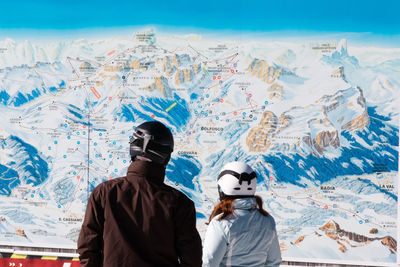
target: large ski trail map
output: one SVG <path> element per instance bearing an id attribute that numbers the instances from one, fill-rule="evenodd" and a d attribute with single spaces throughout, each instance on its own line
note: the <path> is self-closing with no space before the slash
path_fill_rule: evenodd
<path id="1" fill-rule="evenodd" d="M 398 166 L 399 114 L 398 109 L 400 78 L 400 54 L 398 50 L 357 48 L 348 48 L 345 40 L 329 41 L 320 43 L 299 41 L 285 42 L 208 39 L 196 34 L 170 36 L 158 34 L 151 30 L 120 38 L 110 38 L 41 44 L 28 41 L 19 43 L 9 39 L 0 42 L 0 240 L 1 244 L 69 248 L 75 247 L 88 196 L 93 188 L 101 182 L 125 175 L 130 160 L 128 140 L 134 127 L 147 120 L 160 120 L 174 132 L 176 146 L 167 171 L 166 183 L 185 192 L 196 204 L 199 231 L 204 234 L 206 221 L 217 200 L 216 178 L 223 165 L 229 161 L 240 160 L 250 163 L 258 175 L 258 194 L 264 198 L 266 208 L 275 218 L 284 259 L 386 264 L 396 262 L 397 246 Z"/>

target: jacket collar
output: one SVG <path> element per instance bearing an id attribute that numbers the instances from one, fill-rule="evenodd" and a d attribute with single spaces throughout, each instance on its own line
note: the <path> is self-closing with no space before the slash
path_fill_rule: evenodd
<path id="1" fill-rule="evenodd" d="M 165 167 L 162 165 L 153 162 L 143 161 L 133 161 L 128 168 L 127 177 L 129 179 L 139 177 L 143 177 L 153 182 L 158 183 L 162 183 L 164 182 L 165 172 Z"/>
<path id="2" fill-rule="evenodd" d="M 235 209 L 239 209 L 248 210 L 257 208 L 257 204 L 255 198 L 251 197 L 247 198 L 239 198 L 234 200 L 233 204 L 233 208 Z"/>

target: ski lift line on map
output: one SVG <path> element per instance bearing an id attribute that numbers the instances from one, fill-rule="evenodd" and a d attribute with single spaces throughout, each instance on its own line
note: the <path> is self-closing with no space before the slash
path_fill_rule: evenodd
<path id="1" fill-rule="evenodd" d="M 209 89 L 219 86 L 219 84 L 217 83 L 213 84 L 215 85 L 209 86 L 207 87 L 206 90 Z"/>
<path id="2" fill-rule="evenodd" d="M 98 68 L 101 67 L 101 63 L 100 63 L 96 61 L 91 59 L 83 58 L 75 59 L 77 58 L 66 57 L 68 58 L 66 59 L 71 61 L 72 60 L 79 63 L 83 63 L 87 62 L 97 65 Z"/>
<path id="3" fill-rule="evenodd" d="M 75 73 L 78 78 L 80 78 L 79 71 L 78 72 L 76 68 L 75 70 L 75 68 L 71 62 L 71 59 L 73 58 L 67 57 L 67 59 L 66 59 L 68 63 L 71 67 L 72 68 L 74 73 Z"/>
<path id="4" fill-rule="evenodd" d="M 104 167 L 104 163 L 102 162 L 106 159 L 105 158 L 101 158 L 104 160 L 99 161 L 101 160 L 93 158 L 89 164 L 90 166 L 94 166 L 95 168 L 99 168 L 97 169 L 99 170 L 93 169 L 93 167 L 89 167 L 89 169 L 96 173 L 100 175 L 101 174 L 106 171 L 107 171 L 106 167 Z M 98 171 L 100 171 L 101 168 L 102 173 L 98 173 Z"/>
<path id="5" fill-rule="evenodd" d="M 309 197 L 297 197 L 291 196 L 291 199 L 289 200 L 309 200 L 313 202 L 319 207 L 324 207 L 322 208 L 327 209 L 330 207 L 331 209 L 340 210 L 353 215 L 364 221 L 368 220 L 367 219 L 363 217 L 362 217 L 356 212 L 345 209 L 338 206 L 334 208 L 332 204 L 325 203 L 321 201 L 319 201 Z M 290 195 L 287 195 L 286 197 L 278 194 L 273 190 L 271 188 L 271 191 L 275 197 L 279 197 L 285 199 Z M 367 221 L 371 224 L 373 224 L 382 227 L 382 225 L 375 223 L 371 221 Z"/>
<path id="6" fill-rule="evenodd" d="M 108 59 L 104 62 L 105 63 L 100 66 L 103 67 L 107 64 L 108 64 L 114 60 L 119 56 L 125 52 L 121 52 L 120 54 L 116 54 L 113 56 L 108 58 Z"/>
<path id="7" fill-rule="evenodd" d="M 250 105 L 253 109 L 252 103 L 253 99 L 252 101 L 252 94 L 248 93 L 246 88 L 244 89 L 246 96 L 247 97 L 248 97 L 250 101 L 249 102 Z"/>
<path id="8" fill-rule="evenodd" d="M 18 83 L 27 84 L 27 83 L 33 85 L 37 85 L 33 82 L 29 82 L 29 80 L 23 80 L 25 81 L 21 80 L 17 80 L 8 78 L 2 78 L 2 81 L 10 81 Z"/>
<path id="9" fill-rule="evenodd" d="M 226 67 L 230 67 L 232 64 L 237 55 L 238 54 L 234 55 L 230 57 L 225 58 L 224 60 L 226 60 L 225 64 L 222 66 Z M 238 62 L 237 60 L 236 62 Z"/>
<path id="10" fill-rule="evenodd" d="M 2 81 L 10 81 L 24 84 L 28 84 L 35 85 L 35 86 L 37 85 L 33 82 L 29 82 L 29 80 L 18 80 L 7 78 L 2 78 Z M 42 78 L 43 85 L 46 86 L 43 81 L 43 80 Z"/>
<path id="11" fill-rule="evenodd" d="M 262 108 L 254 107 L 246 107 L 244 108 L 232 110 L 228 112 L 225 112 L 208 116 L 209 118 L 212 117 L 220 116 L 223 117 L 229 116 L 235 113 L 236 111 L 239 115 L 240 112 L 248 110 L 253 111 L 259 111 L 263 110 Z M 233 118 L 235 118 L 234 116 Z"/>
<path id="12" fill-rule="evenodd" d="M 155 46 L 159 48 L 158 49 L 165 51 L 168 53 L 173 54 L 177 54 L 179 52 L 183 53 L 183 52 L 187 51 L 190 45 L 189 45 L 185 47 L 180 49 L 176 48 L 175 50 L 170 50 L 163 48 L 159 46 Z"/>
<path id="13" fill-rule="evenodd" d="M 93 67 L 96 69 L 96 71 L 91 74 L 87 74 L 81 78 L 78 74 L 78 77 L 80 81 L 81 81 L 86 78 L 87 79 L 96 75 L 100 68 L 103 67 L 99 62 L 89 59 L 78 59 L 68 58 L 68 62 L 76 74 L 81 73 L 82 73 L 82 71 L 78 69 L 77 69 L 72 65 L 71 60 L 82 64 L 87 62 L 91 64 L 92 65 L 97 65 Z"/>
<path id="14" fill-rule="evenodd" d="M 81 189 L 80 186 L 81 185 L 80 178 L 78 178 L 78 182 L 76 187 L 75 188 L 72 199 L 74 200 L 68 202 L 65 206 L 66 207 L 64 207 L 66 211 L 70 211 L 72 204 L 76 199 L 76 195 L 80 190 Z"/>
<path id="15" fill-rule="evenodd" d="M 60 128 L 43 128 L 35 127 L 34 131 L 35 130 L 44 130 L 56 132 L 54 131 L 60 131 Z M 19 125 L 19 127 L 29 130 L 32 130 L 32 127 L 30 126 Z M 63 130 L 65 134 L 67 132 Z"/>
<path id="16" fill-rule="evenodd" d="M 214 59 L 209 62 L 215 62 L 224 61 L 229 59 L 232 60 L 239 55 L 239 53 L 235 53 L 231 55 L 223 58 L 215 59 Z"/>
<path id="17" fill-rule="evenodd" d="M 323 207 L 326 209 L 328 209 L 324 207 L 329 207 L 332 209 L 340 210 L 346 212 L 355 216 L 364 221 L 368 220 L 367 219 L 361 216 L 356 212 L 340 207 L 339 206 L 335 207 L 334 208 L 332 204 L 324 203 L 323 201 L 319 201 L 309 197 L 306 197 L 306 199 L 311 201 L 315 203 L 317 205 L 318 203 L 318 206 Z M 372 222 L 373 221 L 368 221 L 369 223 L 382 227 L 382 225 Z M 298 199 L 300 198 L 296 198 L 294 199 Z"/>
<path id="18" fill-rule="evenodd" d="M 44 130 L 51 131 L 55 132 L 55 131 L 64 133 L 65 134 L 71 133 L 75 133 L 75 130 L 68 130 L 63 127 L 55 128 L 47 128 L 35 127 L 33 130 Z M 21 128 L 23 128 L 31 130 L 33 129 L 32 128 L 31 126 L 20 125 Z M 84 134 L 81 139 L 87 139 Z M 81 135 L 74 135 L 75 138 L 80 136 Z M 71 137 L 72 140 L 72 135 L 70 135 Z M 79 132 L 78 130 L 77 132 Z M 75 140 L 77 139 L 73 139 Z"/>
<path id="19" fill-rule="evenodd" d="M 81 56 L 78 60 L 78 58 L 73 58 L 68 56 L 67 59 L 68 60 L 77 62 L 82 63 L 87 62 L 94 63 L 98 65 L 99 65 L 101 64 L 96 61 L 91 59 L 85 58 L 81 58 Z"/>
<path id="20" fill-rule="evenodd" d="M 137 48 L 141 48 L 140 47 L 138 44 L 137 46 L 133 47 L 126 48 L 126 49 L 118 53 L 116 53 L 115 54 L 116 50 L 110 51 L 114 53 L 109 54 L 111 55 L 108 55 L 110 52 L 107 54 L 110 58 L 107 59 L 102 66 L 103 66 L 114 60 L 118 57 L 125 53 L 136 53 L 134 52 Z"/>
<path id="21" fill-rule="evenodd" d="M 196 49 L 194 48 L 190 45 L 187 46 L 192 49 L 194 51 L 199 55 L 203 57 L 208 60 L 209 58 L 201 53 Z"/>
<path id="22" fill-rule="evenodd" d="M 53 76 L 62 76 L 69 77 L 68 75 L 60 73 L 56 74 L 58 73 L 51 73 L 43 71 L 38 70 L 36 67 L 33 67 L 33 70 L 39 74 L 39 73 L 48 74 L 46 75 Z M 41 76 L 39 75 L 38 76 L 41 78 Z"/>
<path id="23" fill-rule="evenodd" d="M 43 85 L 47 88 L 48 87 L 43 78 L 38 72 L 36 69 L 37 68 L 33 68 L 39 79 L 41 80 L 42 84 Z M 51 92 L 50 93 L 51 95 Z"/>

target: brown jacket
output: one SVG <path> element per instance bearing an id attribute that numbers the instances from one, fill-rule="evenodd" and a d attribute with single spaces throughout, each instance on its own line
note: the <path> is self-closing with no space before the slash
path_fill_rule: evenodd
<path id="1" fill-rule="evenodd" d="M 165 267 L 172 266 L 201 266 L 202 249 L 201 242 L 196 226 L 196 214 L 193 202 L 185 195 L 179 191 L 164 184 L 165 168 L 159 164 L 143 161 L 135 161 L 129 166 L 127 176 L 111 180 L 100 184 L 92 192 L 88 201 L 85 217 L 78 240 L 78 250 L 81 266 L 94 267 L 114 267 L 119 266 L 140 267 L 161 266 Z"/>

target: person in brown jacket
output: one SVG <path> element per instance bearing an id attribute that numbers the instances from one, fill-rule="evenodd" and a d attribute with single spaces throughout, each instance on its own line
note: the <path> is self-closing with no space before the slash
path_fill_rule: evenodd
<path id="1" fill-rule="evenodd" d="M 170 266 L 191 266 L 200 267 L 202 263 L 202 248 L 200 236 L 196 228 L 196 214 L 194 204 L 186 195 L 164 183 L 166 165 L 170 159 L 174 144 L 172 133 L 164 124 L 156 121 L 142 123 L 136 128 L 130 141 L 130 151 L 132 162 L 125 177 L 118 178 L 99 184 L 92 192 L 89 198 L 84 219 L 78 240 L 78 250 L 81 267 L 120 267 L 127 266 L 131 267 Z"/>

